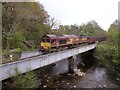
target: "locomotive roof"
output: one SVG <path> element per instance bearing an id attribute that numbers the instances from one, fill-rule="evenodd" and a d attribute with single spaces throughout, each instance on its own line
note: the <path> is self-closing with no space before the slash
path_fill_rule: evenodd
<path id="1" fill-rule="evenodd" d="M 73 35 L 62 35 L 69 38 L 72 37 L 73 38 L 74 37 L 75 38 L 79 36 Z"/>
<path id="2" fill-rule="evenodd" d="M 56 39 L 57 37 L 58 36 L 54 35 L 47 34 L 42 37 L 46 37 L 46 36 L 50 38 L 51 39 Z"/>
<path id="3" fill-rule="evenodd" d="M 73 38 L 78 38 L 78 36 L 74 35 L 61 35 L 59 36 L 47 34 L 42 37 L 47 37 L 51 39 L 60 39 Z"/>

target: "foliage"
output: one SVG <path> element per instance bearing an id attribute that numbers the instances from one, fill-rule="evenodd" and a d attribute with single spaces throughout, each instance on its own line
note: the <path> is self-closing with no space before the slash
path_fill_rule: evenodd
<path id="1" fill-rule="evenodd" d="M 15 48 L 17 49 L 13 49 L 8 52 L 7 50 L 3 50 L 2 59 L 2 63 L 4 63 L 18 60 L 20 57 L 20 55 L 23 50 L 20 48 Z M 11 58 L 13 59 L 10 59 L 10 55 L 11 53 L 13 57 Z"/>
<path id="2" fill-rule="evenodd" d="M 102 64 L 104 64 L 104 65 L 112 67 L 111 70 L 113 68 L 118 72 L 120 72 L 120 63 L 119 48 L 119 43 L 117 42 L 120 42 L 119 38 L 120 32 L 118 32 L 118 25 L 114 23 L 112 24 L 111 24 L 109 29 L 107 33 L 106 31 L 107 38 L 105 42 L 100 44 L 97 48 L 96 51 L 96 53 L 95 53 L 97 57 L 101 60 Z"/>
<path id="3" fill-rule="evenodd" d="M 49 16 L 50 17 L 44 9 L 43 5 L 35 2 L 4 2 L 2 4 L 2 26 L 3 24 L 2 33 L 2 41 L 3 49 L 8 49 L 15 48 L 19 47 L 19 48 L 23 47 L 23 41 L 30 42 L 34 43 L 36 47 L 40 41 L 40 38 L 43 34 L 50 33 L 51 26 L 48 24 L 49 20 Z M 28 46 L 24 45 L 24 49 Z"/>
<path id="4" fill-rule="evenodd" d="M 110 64 L 109 63 L 113 64 L 113 61 L 116 62 L 120 62 L 118 56 L 118 48 L 113 46 L 111 46 L 107 44 L 101 44 L 97 47 L 96 52 L 96 56 L 100 59 L 104 61 L 105 59 L 106 63 Z M 103 62 L 103 64 L 104 64 L 104 63 Z M 120 63 L 118 63 L 118 64 L 119 64 Z"/>
<path id="5" fill-rule="evenodd" d="M 25 38 L 22 33 L 16 33 L 12 35 L 11 38 L 10 43 L 13 49 L 14 48 L 22 48 L 23 47 L 23 43 L 22 43 L 25 39 Z"/>
<path id="6" fill-rule="evenodd" d="M 73 24 L 75 25 L 60 25 L 59 28 L 60 29 L 54 30 L 54 34 L 72 34 L 79 35 L 83 34 L 89 36 L 93 36 L 104 35 L 105 33 L 105 31 L 98 25 L 96 21 L 90 21 L 86 24 L 83 24 L 79 26 L 80 25 Z"/>
<path id="7" fill-rule="evenodd" d="M 13 78 L 13 88 L 33 88 L 37 87 L 37 78 L 35 74 L 34 75 L 33 71 L 29 72 L 28 72 L 24 74 L 19 75 L 15 75 L 17 76 Z M 19 73 L 20 72 L 16 73 L 19 74 Z"/>

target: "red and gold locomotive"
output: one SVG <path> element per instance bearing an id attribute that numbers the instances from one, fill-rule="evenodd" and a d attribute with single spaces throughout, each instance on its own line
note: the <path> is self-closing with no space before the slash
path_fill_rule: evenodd
<path id="1" fill-rule="evenodd" d="M 64 50 L 68 48 L 71 48 L 86 44 L 89 44 L 102 41 L 105 40 L 106 37 L 102 36 L 96 37 L 90 37 L 83 35 L 78 36 L 76 35 L 63 35 L 59 36 L 53 35 L 45 35 L 41 38 L 42 40 L 42 41 L 40 45 L 42 51 L 49 52 L 55 51 L 59 51 L 60 49 L 60 51 L 64 49 Z"/>

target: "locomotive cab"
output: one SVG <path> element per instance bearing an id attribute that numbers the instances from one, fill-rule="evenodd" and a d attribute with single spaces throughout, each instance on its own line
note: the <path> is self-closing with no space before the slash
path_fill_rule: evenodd
<path id="1" fill-rule="evenodd" d="M 50 48 L 51 50 L 51 47 L 57 44 L 56 37 L 55 35 L 45 35 L 41 38 L 42 40 L 42 41 L 40 45 L 42 51 L 49 51 Z"/>
<path id="2" fill-rule="evenodd" d="M 50 48 L 50 39 L 48 38 L 43 38 L 40 46 L 41 46 L 41 50 L 45 50 Z"/>

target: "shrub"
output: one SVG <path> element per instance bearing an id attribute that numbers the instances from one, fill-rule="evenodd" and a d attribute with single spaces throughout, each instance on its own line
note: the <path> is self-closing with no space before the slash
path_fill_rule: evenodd
<path id="1" fill-rule="evenodd" d="M 18 75 L 17 76 L 13 78 L 13 87 L 16 88 L 33 88 L 37 87 L 37 78 L 35 74 L 34 75 L 33 71 L 31 71 L 24 74 Z"/>
<path id="2" fill-rule="evenodd" d="M 118 51 L 118 47 L 112 45 L 106 44 L 102 44 L 98 45 L 98 47 L 96 49 L 95 56 L 101 60 L 103 64 L 108 64 L 108 63 L 113 65 L 117 64 L 119 64 L 120 63 L 119 58 Z M 113 63 L 114 63 L 115 64 L 113 64 Z"/>

